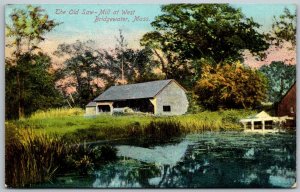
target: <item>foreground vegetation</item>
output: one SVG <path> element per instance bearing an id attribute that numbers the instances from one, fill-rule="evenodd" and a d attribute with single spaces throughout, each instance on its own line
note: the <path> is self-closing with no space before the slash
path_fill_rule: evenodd
<path id="1" fill-rule="evenodd" d="M 40 112 L 34 113 L 30 118 L 14 121 L 9 121 L 8 126 L 11 124 L 19 128 L 32 128 L 36 133 L 55 134 L 66 137 L 72 137 L 76 138 L 78 142 L 101 140 L 106 140 L 142 136 L 146 134 L 148 127 L 153 127 L 153 123 L 164 122 L 164 125 L 160 125 L 159 127 L 166 127 L 170 131 L 171 131 L 169 127 L 172 123 L 171 122 L 179 124 L 181 134 L 182 133 L 196 133 L 206 131 L 240 130 L 242 128 L 238 121 L 240 119 L 256 113 L 255 111 L 245 110 L 228 110 L 211 112 L 207 111 L 200 112 L 196 114 L 190 114 L 179 116 L 174 116 L 170 117 L 164 116 L 160 117 L 140 115 L 126 115 L 118 116 L 104 115 L 89 117 L 84 116 L 84 110 L 76 108 L 74 109 L 53 109 L 46 112 Z"/>
<path id="2" fill-rule="evenodd" d="M 144 116 L 140 115 L 120 116 L 116 116 L 104 115 L 92 117 L 85 117 L 82 109 L 76 108 L 74 109 L 54 109 L 43 112 L 37 112 L 27 119 L 6 122 L 6 153 L 5 157 L 6 165 L 6 184 L 10 187 L 25 187 L 35 183 L 51 180 L 55 174 L 70 172 L 76 172 L 82 175 L 87 174 L 96 167 L 116 159 L 116 149 L 108 145 L 100 145 L 95 148 L 85 143 L 100 140 L 128 139 L 132 138 L 155 140 L 157 142 L 166 142 L 171 138 L 180 136 L 189 133 L 197 133 L 207 131 L 241 130 L 241 125 L 237 122 L 240 118 L 248 116 L 255 113 L 255 111 L 237 110 L 231 110 L 211 112 L 206 111 L 195 114 L 189 114 L 180 116 L 164 117 Z"/>
<path id="3" fill-rule="evenodd" d="M 91 172 L 94 168 L 112 161 L 116 159 L 116 149 L 108 145 L 99 145 L 96 147 L 92 147 L 89 145 L 76 143 L 72 143 L 60 136 L 55 134 L 36 133 L 33 129 L 18 128 L 10 124 L 11 125 L 6 124 L 5 168 L 5 182 L 8 187 L 29 187 L 33 184 L 46 181 L 50 181 L 56 174 L 75 174 L 86 175 Z"/>

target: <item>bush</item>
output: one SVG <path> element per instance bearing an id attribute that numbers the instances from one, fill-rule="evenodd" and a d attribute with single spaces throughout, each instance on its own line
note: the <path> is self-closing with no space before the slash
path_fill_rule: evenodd
<path id="1" fill-rule="evenodd" d="M 266 99 L 267 81 L 263 74 L 257 70 L 246 67 L 241 64 L 242 63 L 236 62 L 238 63 L 229 63 L 219 64 L 215 66 L 208 65 L 204 65 L 202 73 L 201 78 L 196 84 L 195 88 L 195 92 L 199 97 L 199 103 L 208 109 L 215 110 L 224 108 L 228 109 L 233 108 L 253 108 Z"/>
<path id="2" fill-rule="evenodd" d="M 203 108 L 199 105 L 198 100 L 199 97 L 195 94 L 195 93 L 191 92 L 187 94 L 187 96 L 189 104 L 187 113 L 191 114 L 195 114 L 203 111 Z"/>

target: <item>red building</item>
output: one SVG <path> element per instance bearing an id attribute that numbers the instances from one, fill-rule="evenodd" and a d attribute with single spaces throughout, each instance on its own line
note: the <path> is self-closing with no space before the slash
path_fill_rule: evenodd
<path id="1" fill-rule="evenodd" d="M 287 120 L 287 122 L 285 124 L 286 127 L 296 127 L 296 81 L 282 98 L 280 102 L 278 103 L 277 112 L 277 116 L 282 117 L 282 116 L 286 116 L 293 117 L 293 120 Z"/>

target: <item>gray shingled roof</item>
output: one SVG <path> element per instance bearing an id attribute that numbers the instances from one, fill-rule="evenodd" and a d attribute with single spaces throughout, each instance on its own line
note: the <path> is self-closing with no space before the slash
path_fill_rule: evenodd
<path id="1" fill-rule="evenodd" d="M 96 102 L 90 101 L 92 102 L 90 102 L 85 106 L 88 107 L 95 107 L 96 106 Z"/>
<path id="2" fill-rule="evenodd" d="M 94 99 L 94 101 L 109 101 L 120 100 L 135 99 L 148 98 L 152 98 L 158 93 L 167 85 L 173 80 L 171 79 L 167 79 L 169 80 L 161 80 L 142 83 L 114 86 L 111 87 L 101 94 L 101 95 Z"/>

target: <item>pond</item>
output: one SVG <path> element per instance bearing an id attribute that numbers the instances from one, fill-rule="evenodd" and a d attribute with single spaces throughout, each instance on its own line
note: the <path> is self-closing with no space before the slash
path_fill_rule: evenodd
<path id="1" fill-rule="evenodd" d="M 201 134 L 193 134 L 178 138 L 163 144 L 152 144 L 148 141 L 141 142 L 125 141 L 114 143 L 118 150 L 119 159 L 115 162 L 106 165 L 95 171 L 93 175 L 83 177 L 77 176 L 64 176 L 58 177 L 51 181 L 38 186 L 39 187 L 73 187 L 96 188 L 245 188 L 290 188 L 296 183 L 296 135 L 284 133 L 261 134 L 233 132 L 226 132 L 214 133 L 208 132 Z"/>

